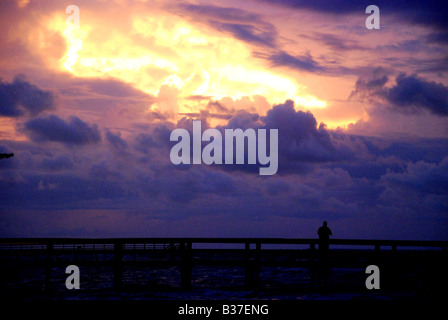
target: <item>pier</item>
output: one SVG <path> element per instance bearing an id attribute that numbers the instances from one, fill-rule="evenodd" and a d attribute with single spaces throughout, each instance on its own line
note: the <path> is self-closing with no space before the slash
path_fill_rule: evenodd
<path id="1" fill-rule="evenodd" d="M 0 256 L 3 276 L 10 270 L 33 267 L 44 268 L 44 290 L 51 290 L 53 268 L 64 268 L 71 264 L 81 267 L 108 267 L 113 269 L 113 288 L 120 291 L 123 287 L 123 270 L 135 267 L 146 268 L 175 267 L 178 271 L 178 282 L 180 290 L 188 290 L 192 288 L 194 268 L 200 266 L 212 268 L 223 266 L 241 268 L 244 273 L 244 288 L 257 288 L 260 284 L 260 276 L 262 268 L 304 268 L 309 271 L 308 290 L 316 287 L 322 277 L 322 262 L 319 255 L 318 239 L 252 238 L 119 238 L 103 239 L 59 238 L 1 238 L 0 243 Z M 437 273 L 439 269 L 447 266 L 447 251 L 448 241 L 373 240 L 331 239 L 328 260 L 323 267 L 352 269 L 353 268 L 364 269 L 370 265 L 377 265 L 391 283 L 395 276 L 410 268 L 417 270 Z"/>

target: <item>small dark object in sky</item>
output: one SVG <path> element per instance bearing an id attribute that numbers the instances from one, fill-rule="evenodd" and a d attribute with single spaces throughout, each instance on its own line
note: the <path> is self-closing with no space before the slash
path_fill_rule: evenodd
<path id="1" fill-rule="evenodd" d="M 14 153 L 0 153 L 0 159 L 13 157 L 14 155 Z"/>

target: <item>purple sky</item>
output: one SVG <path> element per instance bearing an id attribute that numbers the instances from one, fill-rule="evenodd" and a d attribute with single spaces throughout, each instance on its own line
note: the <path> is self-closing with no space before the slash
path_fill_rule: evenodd
<path id="1" fill-rule="evenodd" d="M 365 9 L 371 1 L 298 0 L 194 1 L 78 1 L 79 29 L 66 22 L 68 1 L 0 1 L 0 153 L 15 153 L 13 158 L 0 159 L 0 237 L 260 237 L 317 238 L 317 229 L 326 219 L 336 238 L 448 240 L 448 41 L 447 4 L 442 1 L 376 1 L 381 17 L 381 30 L 367 30 Z M 173 165 L 170 160 L 170 132 L 176 128 L 192 129 L 192 119 L 201 119 L 203 128 L 279 129 L 279 169 L 274 176 L 259 176 L 258 165 Z"/>

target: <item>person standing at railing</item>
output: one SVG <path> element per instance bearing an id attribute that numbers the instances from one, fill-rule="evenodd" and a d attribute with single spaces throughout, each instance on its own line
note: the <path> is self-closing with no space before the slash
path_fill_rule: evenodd
<path id="1" fill-rule="evenodd" d="M 318 229 L 319 241 L 319 284 L 323 279 L 324 288 L 328 286 L 329 265 L 328 262 L 328 254 L 330 235 L 332 235 L 332 231 L 327 225 L 327 221 L 324 221 L 322 226 Z"/>
<path id="2" fill-rule="evenodd" d="M 327 255 L 329 246 L 329 238 L 332 233 L 331 229 L 327 226 L 327 221 L 324 221 L 322 226 L 318 229 L 319 241 L 319 252 L 324 255 Z"/>

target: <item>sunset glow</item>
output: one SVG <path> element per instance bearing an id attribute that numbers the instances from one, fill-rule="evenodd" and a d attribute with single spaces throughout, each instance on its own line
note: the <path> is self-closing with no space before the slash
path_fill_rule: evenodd
<path id="1" fill-rule="evenodd" d="M 179 99 L 197 95 L 208 96 L 217 101 L 227 97 L 236 101 L 244 97 L 264 96 L 270 104 L 281 103 L 287 99 L 294 100 L 298 108 L 326 108 L 326 102 L 308 93 L 305 87 L 299 80 L 275 70 L 267 70 L 266 65 L 254 59 L 251 46 L 240 41 L 217 34 L 174 15 L 162 16 L 149 16 L 145 13 L 134 13 L 129 25 L 123 25 L 123 31 L 116 28 L 107 29 L 103 26 L 98 26 L 96 22 L 83 19 L 82 27 L 77 28 L 67 22 L 63 28 L 60 18 L 50 24 L 52 29 L 59 25 L 65 40 L 66 50 L 59 64 L 61 71 L 65 70 L 77 77 L 86 77 L 115 78 L 131 84 L 136 88 L 150 94 L 157 96 L 162 85 L 167 85 L 179 89 Z M 193 106 L 187 102 L 179 101 L 181 105 L 179 112 L 199 112 L 203 106 Z M 94 36 L 98 28 L 102 31 L 102 37 Z"/>

